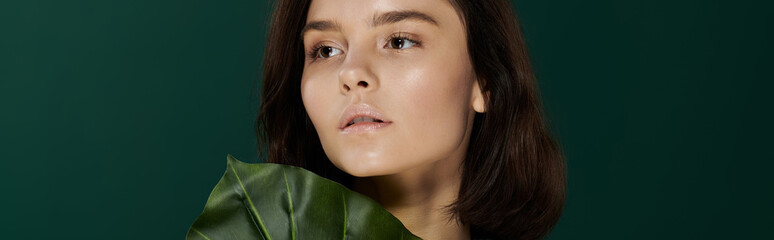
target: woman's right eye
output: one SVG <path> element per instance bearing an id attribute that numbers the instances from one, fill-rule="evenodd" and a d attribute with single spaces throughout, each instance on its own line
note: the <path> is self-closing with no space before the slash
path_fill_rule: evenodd
<path id="1" fill-rule="evenodd" d="M 326 59 L 324 58 L 329 58 L 336 55 L 340 54 L 343 52 L 341 50 L 333 47 L 326 46 L 322 46 L 318 48 L 316 52 L 316 57 Z"/>

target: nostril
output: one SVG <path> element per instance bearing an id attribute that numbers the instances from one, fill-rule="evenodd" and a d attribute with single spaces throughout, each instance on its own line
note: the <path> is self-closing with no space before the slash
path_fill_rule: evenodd
<path id="1" fill-rule="evenodd" d="M 343 86 L 346 91 L 349 91 L 350 89 L 350 87 L 348 85 L 344 84 Z"/>
<path id="2" fill-rule="evenodd" d="M 359 83 L 358 81 L 358 86 L 367 87 L 368 87 L 368 83 L 364 81 L 360 81 Z"/>

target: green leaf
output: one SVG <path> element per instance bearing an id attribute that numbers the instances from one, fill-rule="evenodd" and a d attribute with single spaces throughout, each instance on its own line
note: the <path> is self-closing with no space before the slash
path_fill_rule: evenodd
<path id="1" fill-rule="evenodd" d="M 228 155 L 226 172 L 213 190 L 202 213 L 191 226 L 186 239 L 262 239 L 266 240 L 307 239 L 419 239 L 405 228 L 401 222 L 376 202 L 333 181 L 321 177 L 302 168 L 277 164 L 252 164 L 244 163 Z"/>

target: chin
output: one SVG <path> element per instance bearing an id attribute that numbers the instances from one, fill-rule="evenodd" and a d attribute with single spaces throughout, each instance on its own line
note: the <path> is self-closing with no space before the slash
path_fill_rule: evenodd
<path id="1" fill-rule="evenodd" d="M 395 162 L 389 162 L 385 159 L 381 157 L 367 157 L 359 156 L 353 157 L 344 157 L 331 160 L 334 165 L 343 171 L 355 177 L 368 177 L 385 175 L 396 174 L 399 170 Z"/>

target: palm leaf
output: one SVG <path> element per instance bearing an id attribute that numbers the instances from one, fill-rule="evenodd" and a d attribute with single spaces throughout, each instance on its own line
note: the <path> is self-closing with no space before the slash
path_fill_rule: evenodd
<path id="1" fill-rule="evenodd" d="M 226 172 L 213 190 L 202 213 L 191 226 L 186 239 L 257 239 L 272 240 L 295 239 L 419 239 L 405 228 L 400 221 L 374 201 L 337 183 L 319 176 L 302 168 L 277 164 L 252 164 L 244 163 L 228 155 Z"/>

